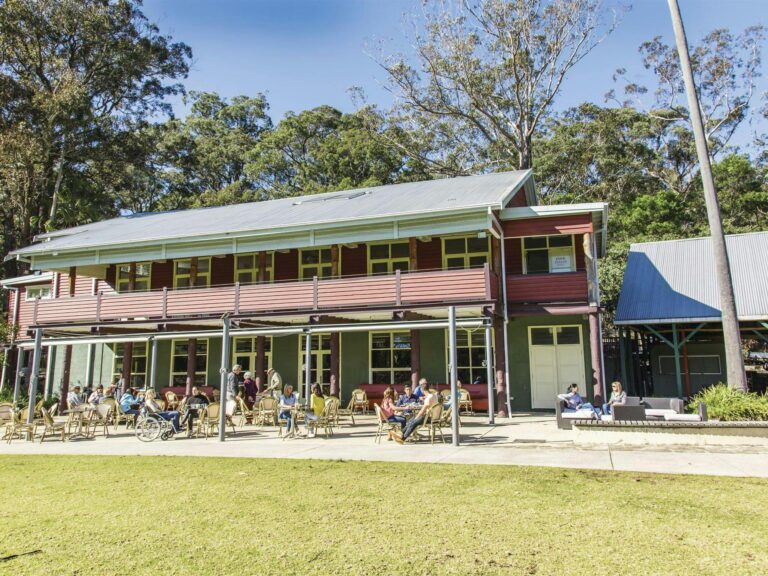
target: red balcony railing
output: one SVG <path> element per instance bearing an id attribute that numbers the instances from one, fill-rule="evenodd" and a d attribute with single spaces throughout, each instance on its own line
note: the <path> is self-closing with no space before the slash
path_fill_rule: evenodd
<path id="1" fill-rule="evenodd" d="M 586 302 L 588 286 L 586 272 L 582 271 L 575 272 L 544 274 L 518 275 L 507 275 L 507 300 L 512 303 L 542 303 L 571 302 Z"/>
<path id="2" fill-rule="evenodd" d="M 247 285 L 238 284 L 218 287 L 124 293 L 102 293 L 92 296 L 79 296 L 35 301 L 31 325 L 47 325 L 128 320 L 164 320 L 195 317 L 212 317 L 228 312 L 234 314 L 262 314 L 286 312 L 326 312 L 343 309 L 398 307 L 413 305 L 443 304 L 494 301 L 498 292 L 498 278 L 486 267 L 477 269 L 396 273 L 391 275 L 287 282 Z"/>

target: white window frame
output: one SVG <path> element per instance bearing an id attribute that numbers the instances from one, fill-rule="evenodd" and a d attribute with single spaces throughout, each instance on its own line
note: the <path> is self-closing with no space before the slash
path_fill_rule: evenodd
<path id="1" fill-rule="evenodd" d="M 41 285 L 39 286 L 27 286 L 25 289 L 25 301 L 33 301 L 39 298 L 42 299 L 52 299 L 52 287 L 49 285 Z M 47 294 L 43 293 L 47 290 Z M 36 295 L 31 295 L 32 292 Z"/>

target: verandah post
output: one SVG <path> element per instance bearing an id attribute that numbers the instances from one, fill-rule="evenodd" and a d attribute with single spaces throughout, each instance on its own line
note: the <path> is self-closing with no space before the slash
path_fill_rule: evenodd
<path id="1" fill-rule="evenodd" d="M 41 361 L 42 349 L 42 338 L 43 332 L 41 328 L 35 329 L 35 337 L 32 364 L 32 370 L 28 373 L 29 389 L 29 399 L 27 421 L 28 424 L 32 424 L 35 417 L 35 409 L 39 373 Z"/>
<path id="2" fill-rule="evenodd" d="M 21 381 L 25 374 L 26 366 L 26 355 L 24 350 L 21 346 L 17 346 L 17 360 L 14 387 L 13 402 L 14 406 L 18 405 L 21 385 Z"/>
<path id="3" fill-rule="evenodd" d="M 449 329 L 448 333 L 449 339 L 449 361 L 450 379 L 451 401 L 451 414 L 452 444 L 458 447 L 460 442 L 459 435 L 459 417 L 458 410 L 459 406 L 458 397 L 457 353 L 456 344 L 456 311 L 454 306 L 449 306 L 448 311 Z"/>
<path id="4" fill-rule="evenodd" d="M 675 322 L 672 325 L 673 337 L 672 341 L 673 345 L 675 368 L 675 375 L 678 397 L 683 397 L 682 380 L 681 367 L 680 350 L 677 326 Z"/>
<path id="5" fill-rule="evenodd" d="M 492 327 L 490 323 L 486 323 L 484 328 L 485 336 L 485 347 L 486 373 L 488 401 L 488 424 L 494 425 L 493 372 L 492 345 Z"/>
<path id="6" fill-rule="evenodd" d="M 158 340 L 155 338 L 151 338 L 151 347 L 150 370 L 150 379 L 149 383 L 152 390 L 156 390 L 157 374 L 157 356 Z"/>
<path id="7" fill-rule="evenodd" d="M 228 365 L 230 341 L 230 318 L 229 314 L 225 314 L 222 319 L 222 350 L 220 374 L 220 403 L 219 426 L 219 441 L 223 443 L 225 439 L 226 423 L 227 386 L 228 370 Z"/>
<path id="8" fill-rule="evenodd" d="M 305 335 L 305 344 L 306 348 L 305 353 L 305 388 L 304 386 L 305 401 L 308 401 L 309 397 L 309 392 L 311 384 L 311 341 L 312 335 L 309 331 Z"/>

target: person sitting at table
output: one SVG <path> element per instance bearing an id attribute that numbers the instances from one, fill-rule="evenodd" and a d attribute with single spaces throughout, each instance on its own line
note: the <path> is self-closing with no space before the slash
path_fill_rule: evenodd
<path id="1" fill-rule="evenodd" d="M 406 418 L 401 414 L 396 414 L 396 412 L 401 412 L 405 410 L 404 408 L 397 406 L 393 400 L 393 395 L 391 389 L 386 389 L 384 395 L 381 406 L 381 411 L 389 423 L 398 423 L 400 426 L 400 432 L 402 433 L 406 424 Z M 389 440 L 392 440 L 392 431 L 389 432 Z"/>
<path id="2" fill-rule="evenodd" d="M 414 391 L 413 395 L 420 401 L 428 394 L 429 386 L 430 386 L 426 378 L 421 378 L 418 383 L 418 385 Z"/>
<path id="3" fill-rule="evenodd" d="M 105 399 L 104 390 L 104 385 L 99 385 L 93 393 L 89 396 L 88 401 L 89 404 L 96 405 L 100 404 Z"/>
<path id="4" fill-rule="evenodd" d="M 67 396 L 67 403 L 69 409 L 74 408 L 82 405 L 81 390 L 81 386 L 75 386 L 72 391 L 69 392 Z"/>
<path id="5" fill-rule="evenodd" d="M 257 389 L 256 384 L 253 378 L 253 374 L 248 370 L 244 375 L 243 389 L 244 391 L 244 400 L 248 408 L 251 409 L 256 401 L 256 397 L 258 393 Z"/>
<path id="6" fill-rule="evenodd" d="M 423 424 L 431 408 L 439 402 L 439 396 L 437 392 L 428 388 L 428 383 L 425 381 L 422 387 L 425 392 L 424 403 L 418 413 L 410 420 L 402 431 L 393 430 L 393 436 L 396 441 L 401 444 L 415 431 L 415 429 Z"/>
<path id="7" fill-rule="evenodd" d="M 404 388 L 404 393 L 398 397 L 395 405 L 399 407 L 409 404 L 416 403 L 418 402 L 418 398 L 413 394 L 411 384 L 406 384 Z"/>
<path id="8" fill-rule="evenodd" d="M 297 395 L 293 393 L 293 387 L 291 384 L 287 384 L 279 398 L 279 418 L 287 421 L 286 428 L 287 432 L 292 430 L 293 421 L 292 420 L 292 409 L 295 407 L 298 400 Z"/>
<path id="9" fill-rule="evenodd" d="M 129 388 L 120 398 L 119 404 L 121 408 L 124 413 L 129 414 L 137 415 L 139 413 L 138 406 L 139 403 L 136 397 L 136 388 Z"/>
<path id="10" fill-rule="evenodd" d="M 602 410 L 603 414 L 612 414 L 612 407 L 616 405 L 625 405 L 627 398 L 627 393 L 622 389 L 622 385 L 619 381 L 615 381 L 611 384 L 612 390 L 609 401 L 602 406 Z"/>
<path id="11" fill-rule="evenodd" d="M 200 415 L 200 411 L 205 409 L 209 403 L 207 396 L 201 392 L 198 387 L 194 386 L 192 389 L 192 396 L 190 396 L 185 404 L 185 412 L 183 417 L 180 422 L 181 427 L 186 427 L 188 436 L 190 436 L 194 427 L 194 419 Z"/>
<path id="12" fill-rule="evenodd" d="M 179 418 L 180 420 L 180 415 L 179 411 L 165 411 L 161 410 L 159 404 L 155 401 L 156 395 L 154 390 L 147 390 L 145 397 L 144 405 L 148 412 L 154 414 L 167 421 L 170 421 L 173 427 L 174 432 L 178 433 L 180 429 Z"/>
<path id="13" fill-rule="evenodd" d="M 568 388 L 568 392 L 564 394 L 559 394 L 557 398 L 565 403 L 564 412 L 575 412 L 578 410 L 591 410 L 597 414 L 597 412 L 591 403 L 585 402 L 578 392 L 578 386 L 576 383 L 572 383 Z"/>
<path id="14" fill-rule="evenodd" d="M 307 436 L 311 438 L 316 436 L 316 428 L 310 432 L 310 422 L 317 422 L 325 407 L 325 398 L 322 392 L 322 388 L 319 383 L 315 383 L 312 387 L 311 391 L 309 409 L 305 415 L 305 423 Z"/>

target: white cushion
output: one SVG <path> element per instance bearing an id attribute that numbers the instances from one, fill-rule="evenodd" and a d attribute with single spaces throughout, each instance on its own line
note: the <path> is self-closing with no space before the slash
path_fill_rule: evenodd
<path id="1" fill-rule="evenodd" d="M 573 412 L 562 412 L 562 417 L 570 419 L 592 419 L 596 416 L 593 411 L 589 409 L 584 409 Z"/>
<path id="2" fill-rule="evenodd" d="M 696 422 L 701 421 L 701 417 L 697 414 L 680 414 L 674 413 L 676 414 L 664 415 L 665 421 L 689 421 Z"/>
<path id="3" fill-rule="evenodd" d="M 603 414 L 600 419 L 602 420 L 600 421 L 613 421 L 613 415 L 611 414 Z"/>
<path id="4" fill-rule="evenodd" d="M 675 415 L 679 414 L 674 410 L 670 409 L 656 409 L 646 408 L 645 412 L 646 416 L 661 417 L 665 418 L 669 415 Z"/>

